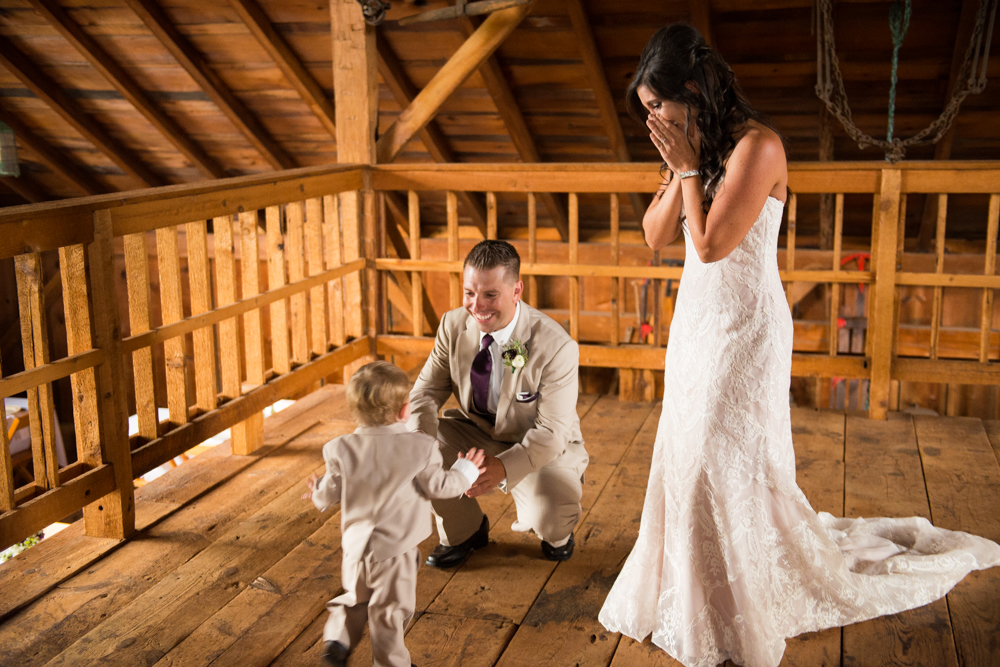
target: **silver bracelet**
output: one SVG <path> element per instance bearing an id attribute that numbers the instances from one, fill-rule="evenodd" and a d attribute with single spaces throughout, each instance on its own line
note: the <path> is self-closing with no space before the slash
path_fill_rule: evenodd
<path id="1" fill-rule="evenodd" d="M 676 173 L 680 179 L 684 179 L 700 175 L 700 171 L 696 169 L 694 170 L 690 170 Z"/>

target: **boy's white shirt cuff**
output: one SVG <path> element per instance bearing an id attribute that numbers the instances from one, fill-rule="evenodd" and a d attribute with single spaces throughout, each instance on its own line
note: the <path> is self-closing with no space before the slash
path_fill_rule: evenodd
<path id="1" fill-rule="evenodd" d="M 475 483 L 479 476 L 479 471 L 475 464 L 466 459 L 457 459 L 451 468 L 451 470 L 460 472 L 468 481 L 470 486 Z"/>

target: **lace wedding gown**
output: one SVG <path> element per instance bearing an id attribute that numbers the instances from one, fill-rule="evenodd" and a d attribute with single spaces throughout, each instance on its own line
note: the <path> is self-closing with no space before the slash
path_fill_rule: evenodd
<path id="1" fill-rule="evenodd" d="M 751 230 L 730 256 L 709 265 L 701 262 L 685 227 L 686 259 L 667 348 L 664 397 L 638 539 L 599 615 L 604 627 L 640 640 L 652 634 L 652 641 L 687 666 L 715 666 L 728 658 L 745 667 L 778 666 L 788 637 L 910 609 L 940 598 L 970 571 L 1000 564 L 1000 546 L 980 537 L 934 528 L 925 518 L 842 519 L 814 511 L 796 483 L 789 403 L 793 326 L 778 272 L 776 250 L 783 203 L 769 197 Z"/>

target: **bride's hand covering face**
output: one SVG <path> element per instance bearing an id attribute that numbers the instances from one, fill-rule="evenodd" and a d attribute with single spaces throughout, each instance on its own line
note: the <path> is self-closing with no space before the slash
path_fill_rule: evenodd
<path id="1" fill-rule="evenodd" d="M 646 121 L 651 140 L 669 169 L 675 173 L 699 169 L 700 157 L 701 140 L 696 121 L 697 112 L 677 102 L 662 99 L 645 85 L 639 85 L 638 94 L 643 105 L 649 112 Z"/>

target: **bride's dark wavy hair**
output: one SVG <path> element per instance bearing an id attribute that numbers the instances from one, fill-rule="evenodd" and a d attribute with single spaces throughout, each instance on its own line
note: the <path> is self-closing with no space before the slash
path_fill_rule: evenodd
<path id="1" fill-rule="evenodd" d="M 643 123 L 648 114 L 638 95 L 638 88 L 644 85 L 661 98 L 683 104 L 687 109 L 687 122 L 690 123 L 692 107 L 698 111 L 696 123 L 701 139 L 700 172 L 707 191 L 703 210 L 707 213 L 724 173 L 724 161 L 736 144 L 735 135 L 752 119 L 778 132 L 770 120 L 752 106 L 739 87 L 732 70 L 717 51 L 711 48 L 697 30 L 688 24 L 678 23 L 659 29 L 649 41 L 642 52 L 639 64 L 626 93 L 626 108 L 633 117 Z M 697 93 L 686 86 L 689 81 L 697 85 Z"/>

